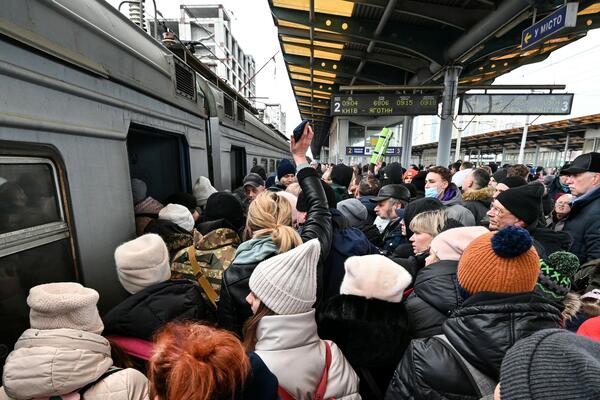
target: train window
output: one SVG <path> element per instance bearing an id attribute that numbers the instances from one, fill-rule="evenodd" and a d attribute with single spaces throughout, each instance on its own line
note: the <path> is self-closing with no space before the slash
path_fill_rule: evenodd
<path id="1" fill-rule="evenodd" d="M 0 366 L 4 364 L 6 357 L 21 333 L 29 327 L 29 311 L 26 300 L 30 289 L 34 286 L 45 283 L 63 281 L 77 281 L 79 277 L 76 264 L 75 245 L 70 229 L 65 197 L 69 190 L 65 187 L 64 171 L 53 159 L 40 156 L 49 152 L 47 148 L 31 151 L 37 156 L 25 157 L 17 154 L 15 150 L 6 146 L 0 159 L 0 288 L 0 318 L 4 325 L 0 332 Z"/>
<path id="2" fill-rule="evenodd" d="M 257 158 L 253 158 L 252 165 L 252 166 L 256 166 L 258 163 Z"/>
<path id="3" fill-rule="evenodd" d="M 55 173 L 51 163 L 43 159 L 0 158 L 0 205 L 0 234 L 11 232 L 49 223 L 62 221 L 62 214 L 57 196 Z"/>
<path id="4" fill-rule="evenodd" d="M 270 161 L 269 159 L 269 173 L 274 172 L 275 170 L 275 160 L 271 159 Z"/>
<path id="5" fill-rule="evenodd" d="M 238 102 L 237 107 L 237 119 L 239 123 L 245 124 L 245 111 L 244 107 L 240 104 Z"/>
<path id="6" fill-rule="evenodd" d="M 261 158 L 261 164 L 265 170 L 266 172 L 268 169 L 268 162 L 266 158 Z"/>
<path id="7" fill-rule="evenodd" d="M 232 98 L 226 95 L 224 95 L 224 114 L 229 117 L 233 119 L 234 117 L 234 102 Z"/>

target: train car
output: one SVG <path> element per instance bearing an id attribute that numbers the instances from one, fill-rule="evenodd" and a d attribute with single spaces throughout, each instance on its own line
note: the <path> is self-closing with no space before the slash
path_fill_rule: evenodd
<path id="1" fill-rule="evenodd" d="M 18 336 L 28 325 L 27 294 L 32 286 L 51 281 L 78 281 L 100 292 L 100 311 L 104 313 L 127 295 L 117 280 L 113 256 L 115 248 L 136 235 L 130 179 L 136 177 L 146 181 L 151 196 L 161 199 L 176 191 L 190 191 L 198 176 L 210 176 L 218 189 L 231 189 L 240 184 L 246 171 L 255 163 L 263 163 L 271 172 L 277 160 L 289 153 L 285 137 L 265 125 L 243 106 L 228 104 L 224 94 L 173 53 L 145 33 L 104 1 L 54 0 L 23 0 L 5 3 L 0 10 L 0 276 L 0 366 Z"/>

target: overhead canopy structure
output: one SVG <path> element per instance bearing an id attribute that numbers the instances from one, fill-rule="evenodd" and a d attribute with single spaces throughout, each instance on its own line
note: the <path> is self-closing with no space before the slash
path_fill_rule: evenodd
<path id="1" fill-rule="evenodd" d="M 564 149 L 568 137 L 568 143 L 569 149 L 579 150 L 583 148 L 585 133 L 590 129 L 600 129 L 600 114 L 595 114 L 582 117 L 562 120 L 530 126 L 528 130 L 526 148 L 534 148 L 538 146 L 549 148 L 560 151 Z M 461 141 L 461 149 L 468 151 L 480 151 L 486 154 L 501 154 L 503 149 L 510 150 L 519 149 L 522 135 L 523 128 L 513 128 L 463 137 Z M 438 148 L 436 142 L 411 147 L 414 155 L 422 154 L 425 150 Z M 451 147 L 455 148 L 457 139 L 453 139 Z"/>
<path id="2" fill-rule="evenodd" d="M 576 27 L 564 29 L 559 35 L 525 51 L 520 49 L 521 31 L 532 23 L 534 11 L 538 20 L 564 4 L 564 1 L 500 0 L 269 0 L 288 72 L 302 118 L 312 120 L 317 135 L 312 147 L 313 154 L 319 154 L 321 146 L 326 142 L 331 122 L 329 114 L 331 94 L 337 91 L 340 85 L 426 85 L 443 83 L 443 69 L 450 65 L 461 65 L 463 69 L 460 78 L 460 84 L 489 84 L 497 77 L 523 65 L 543 60 L 553 51 L 584 36 L 588 30 L 600 26 L 600 5 L 594 0 L 580 1 Z"/>

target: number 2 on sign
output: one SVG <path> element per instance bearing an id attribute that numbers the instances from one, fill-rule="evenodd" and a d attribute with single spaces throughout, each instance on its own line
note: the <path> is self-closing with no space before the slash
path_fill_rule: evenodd
<path id="1" fill-rule="evenodd" d="M 334 112 L 340 112 L 340 108 L 341 106 L 339 102 L 335 102 L 334 105 Z"/>

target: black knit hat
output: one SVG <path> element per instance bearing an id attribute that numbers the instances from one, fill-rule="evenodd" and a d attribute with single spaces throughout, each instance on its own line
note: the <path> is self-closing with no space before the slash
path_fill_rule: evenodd
<path id="1" fill-rule="evenodd" d="M 337 208 L 337 202 L 334 190 L 326 183 L 323 181 L 321 181 L 327 200 L 329 208 Z M 307 212 L 309 207 L 308 201 L 304 191 L 301 191 L 299 195 L 297 200 L 296 207 L 297 211 L 302 212 Z"/>
<path id="2" fill-rule="evenodd" d="M 220 219 L 224 219 L 230 223 L 237 230 L 244 226 L 245 222 L 242 205 L 231 193 L 225 192 L 218 192 L 213 194 L 208 198 L 202 221 L 212 221 Z"/>
<path id="3" fill-rule="evenodd" d="M 600 399 L 600 343 L 596 342 L 562 329 L 547 329 L 536 332 L 529 337 L 519 341 L 508 351 L 502 362 L 500 377 L 500 395 L 503 400 L 537 400 L 560 399 Z"/>
<path id="4" fill-rule="evenodd" d="M 194 210 L 197 206 L 197 198 L 190 194 L 183 192 L 176 192 L 168 197 L 165 202 L 165 204 L 171 204 L 169 203 L 181 205 L 185 207 L 190 210 Z"/>
<path id="5" fill-rule="evenodd" d="M 541 201 L 544 193 L 544 189 L 543 185 L 533 184 L 529 184 L 512 188 L 500 193 L 495 200 L 501 204 L 516 217 L 529 225 L 536 221 L 540 213 Z"/>
<path id="6" fill-rule="evenodd" d="M 419 171 L 417 175 L 413 178 L 411 182 L 416 188 L 418 193 L 424 193 L 425 189 L 427 171 Z"/>
<path id="7" fill-rule="evenodd" d="M 296 168 L 290 160 L 284 159 L 282 160 L 281 160 L 277 168 L 277 178 L 280 179 L 286 175 L 291 174 L 296 174 Z"/>
<path id="8" fill-rule="evenodd" d="M 573 276 L 579 268 L 580 264 L 578 257 L 574 254 L 563 251 L 559 251 L 552 254 L 545 259 L 540 260 L 541 271 L 534 291 L 554 301 L 562 301 L 566 296 L 570 290 Z"/>
<path id="9" fill-rule="evenodd" d="M 406 237 L 409 238 L 412 236 L 413 232 L 409 229 L 410 223 L 415 216 L 423 212 L 428 211 L 438 210 L 444 207 L 440 200 L 433 198 L 422 198 L 410 202 L 405 209 L 404 221 L 406 229 Z"/>
<path id="10" fill-rule="evenodd" d="M 264 167 L 260 165 L 256 165 L 251 168 L 250 173 L 255 173 L 261 176 L 262 179 L 266 181 L 267 179 L 266 171 Z"/>
<path id="11" fill-rule="evenodd" d="M 345 187 L 348 188 L 352 180 L 353 172 L 353 168 L 344 164 L 338 164 L 333 167 L 331 174 L 331 178 L 332 182 Z"/>
<path id="12" fill-rule="evenodd" d="M 506 178 L 500 182 L 507 186 L 509 188 L 513 188 L 526 185 L 528 183 L 527 182 L 523 177 L 519 176 L 512 176 Z"/>
<path id="13" fill-rule="evenodd" d="M 404 171 L 400 163 L 396 162 L 391 162 L 385 169 L 385 173 L 390 180 L 392 184 L 399 184 L 403 183 L 403 175 Z"/>
<path id="14" fill-rule="evenodd" d="M 506 169 L 499 169 L 494 173 L 492 175 L 492 179 L 493 177 L 495 181 L 499 183 L 504 181 L 507 178 L 508 172 Z"/>

